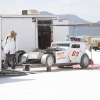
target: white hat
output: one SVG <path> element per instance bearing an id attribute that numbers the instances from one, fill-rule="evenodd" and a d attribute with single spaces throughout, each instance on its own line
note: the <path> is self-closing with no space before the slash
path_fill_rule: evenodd
<path id="1" fill-rule="evenodd" d="M 16 32 L 12 30 L 7 36 L 12 38 L 16 38 L 17 33 Z"/>

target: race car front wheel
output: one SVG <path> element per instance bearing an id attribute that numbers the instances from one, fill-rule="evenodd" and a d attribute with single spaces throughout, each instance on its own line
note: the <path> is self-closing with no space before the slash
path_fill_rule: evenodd
<path id="1" fill-rule="evenodd" d="M 82 69 L 86 69 L 89 65 L 89 58 L 87 54 L 85 53 L 84 53 L 81 58 L 80 65 Z"/>
<path id="2" fill-rule="evenodd" d="M 44 54 L 41 59 L 41 63 L 43 64 L 47 67 L 51 67 L 53 65 L 54 61 L 54 59 L 52 55 L 50 54 Z"/>

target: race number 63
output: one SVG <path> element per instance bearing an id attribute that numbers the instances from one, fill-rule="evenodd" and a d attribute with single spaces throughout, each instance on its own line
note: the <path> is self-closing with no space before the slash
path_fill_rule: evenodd
<path id="1" fill-rule="evenodd" d="M 78 56 L 79 54 L 79 52 L 75 51 L 73 51 L 72 56 Z"/>

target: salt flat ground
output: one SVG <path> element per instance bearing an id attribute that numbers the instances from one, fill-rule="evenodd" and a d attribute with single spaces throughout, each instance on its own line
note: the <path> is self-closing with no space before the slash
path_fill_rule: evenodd
<path id="1" fill-rule="evenodd" d="M 0 76 L 0 100 L 100 100 L 100 69 L 98 68 L 82 69 L 78 68 L 70 69 L 67 68 L 61 69 L 52 68 L 52 71 L 50 72 L 46 72 L 46 68 L 33 68 L 34 72 L 33 74 L 26 75 L 22 76 L 14 75 Z M 93 59 L 96 64 L 99 64 L 100 59 L 99 61 L 100 52 L 98 50 L 97 52 L 93 51 Z"/>
<path id="2" fill-rule="evenodd" d="M 9 76 L 0 76 L 0 100 L 99 100 L 100 98 L 100 69 L 89 69 L 85 70 L 77 69 L 66 69 L 66 68 L 64 69 L 52 70 L 52 72 L 44 72 L 46 71 L 39 72 L 35 74 L 31 74 L 23 76 L 13 76 L 15 75 Z"/>

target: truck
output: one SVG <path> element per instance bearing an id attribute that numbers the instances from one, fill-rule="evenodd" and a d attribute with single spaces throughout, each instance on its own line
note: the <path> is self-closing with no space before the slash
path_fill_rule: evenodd
<path id="1" fill-rule="evenodd" d="M 51 67 L 55 65 L 61 68 L 62 67 L 70 65 L 79 64 L 80 64 L 81 68 L 84 69 L 88 68 L 89 62 L 89 57 L 86 51 L 86 44 L 84 42 L 74 41 L 59 41 L 55 42 L 52 42 L 50 47 L 47 48 L 47 49 L 40 51 L 42 50 L 27 53 L 23 54 L 21 61 L 21 65 L 24 66 L 25 66 L 25 70 L 27 70 L 28 69 L 29 71 L 29 66 L 33 65 L 31 66 L 38 66 L 41 65 L 39 66 L 43 65 L 46 66 L 48 72 L 49 70 L 50 72 Z"/>
<path id="2" fill-rule="evenodd" d="M 88 42 L 87 43 L 89 51 L 93 50 L 92 49 L 96 51 L 96 50 L 100 50 L 100 36 L 83 36 L 84 40 Z"/>
<path id="3" fill-rule="evenodd" d="M 96 50 L 94 51 L 100 50 L 100 38 L 92 38 L 91 41 L 90 52 L 92 48 L 94 50 Z"/>

